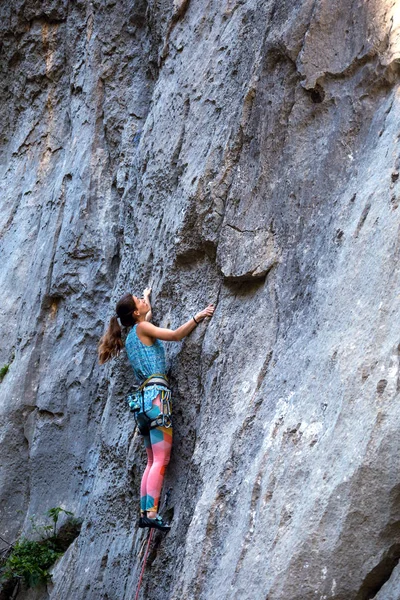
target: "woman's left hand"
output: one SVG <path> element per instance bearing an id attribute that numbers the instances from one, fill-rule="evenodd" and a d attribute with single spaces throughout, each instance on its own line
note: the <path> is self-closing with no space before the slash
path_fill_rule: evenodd
<path id="1" fill-rule="evenodd" d="M 143 296 L 146 297 L 146 296 L 150 296 L 151 292 L 151 288 L 146 288 L 143 292 Z"/>
<path id="2" fill-rule="evenodd" d="M 215 306 L 212 304 L 210 304 L 202 311 L 196 314 L 196 320 L 202 320 L 208 317 L 212 317 L 214 313 L 215 309 Z"/>

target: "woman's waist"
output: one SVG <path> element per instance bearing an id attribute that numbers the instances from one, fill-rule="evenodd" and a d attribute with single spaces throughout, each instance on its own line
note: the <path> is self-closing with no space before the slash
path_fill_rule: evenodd
<path id="1" fill-rule="evenodd" d="M 134 412 L 138 411 L 145 412 L 151 409 L 154 402 L 163 404 L 171 402 L 171 390 L 168 384 L 168 381 L 165 375 L 156 374 L 144 381 L 142 385 L 134 390 L 126 399 L 129 406 Z"/>
<path id="2" fill-rule="evenodd" d="M 167 376 L 163 373 L 156 372 L 150 375 L 143 381 L 139 385 L 139 390 L 144 390 L 147 388 L 154 386 L 161 386 L 170 389 L 169 381 Z"/>

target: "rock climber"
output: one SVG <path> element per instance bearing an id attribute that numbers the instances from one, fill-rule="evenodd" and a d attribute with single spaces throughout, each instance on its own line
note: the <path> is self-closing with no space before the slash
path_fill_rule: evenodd
<path id="1" fill-rule="evenodd" d="M 152 313 L 150 300 L 151 288 L 145 288 L 142 298 L 127 293 L 116 304 L 116 314 L 111 318 L 107 331 L 100 340 L 98 349 L 99 363 L 103 364 L 112 358 L 118 356 L 124 345 L 122 339 L 122 326 L 129 331 L 125 340 L 125 348 L 136 379 L 139 383 L 139 387 L 128 399 L 129 405 L 134 412 L 139 431 L 143 438 L 147 456 L 147 464 L 142 478 L 140 492 L 140 518 L 137 526 L 143 528 L 147 527 L 167 531 L 171 528 L 158 513 L 161 490 L 166 467 L 169 463 L 172 445 L 171 394 L 166 373 L 165 351 L 162 341 L 178 342 L 191 333 L 204 319 L 213 315 L 215 308 L 212 303 L 175 330 L 158 327 L 151 323 Z"/>

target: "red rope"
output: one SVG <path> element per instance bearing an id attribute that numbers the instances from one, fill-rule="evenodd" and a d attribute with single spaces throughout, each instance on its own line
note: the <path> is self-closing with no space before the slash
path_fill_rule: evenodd
<path id="1" fill-rule="evenodd" d="M 147 558 L 151 541 L 154 529 L 152 528 L 151 527 L 150 531 L 146 550 L 140 575 L 139 579 L 136 593 L 135 598 L 135 600 L 138 600 L 141 584 L 144 572 L 146 566 Z"/>

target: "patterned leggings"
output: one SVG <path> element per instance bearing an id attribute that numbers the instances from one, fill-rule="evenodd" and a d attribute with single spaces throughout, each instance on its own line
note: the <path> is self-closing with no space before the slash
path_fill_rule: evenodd
<path id="1" fill-rule="evenodd" d="M 173 434 L 172 427 L 168 428 L 160 426 L 150 430 L 148 435 L 143 435 L 144 442 L 146 450 L 148 462 L 141 481 L 141 499 L 140 503 L 141 513 L 143 515 L 145 511 L 152 511 L 157 512 L 159 504 L 160 496 L 166 467 L 169 463 L 172 446 L 172 440 Z M 161 413 L 161 409 L 160 394 L 152 401 L 152 408 L 146 412 L 147 417 L 154 419 Z M 138 421 L 140 421 L 140 412 L 138 416 Z"/>

